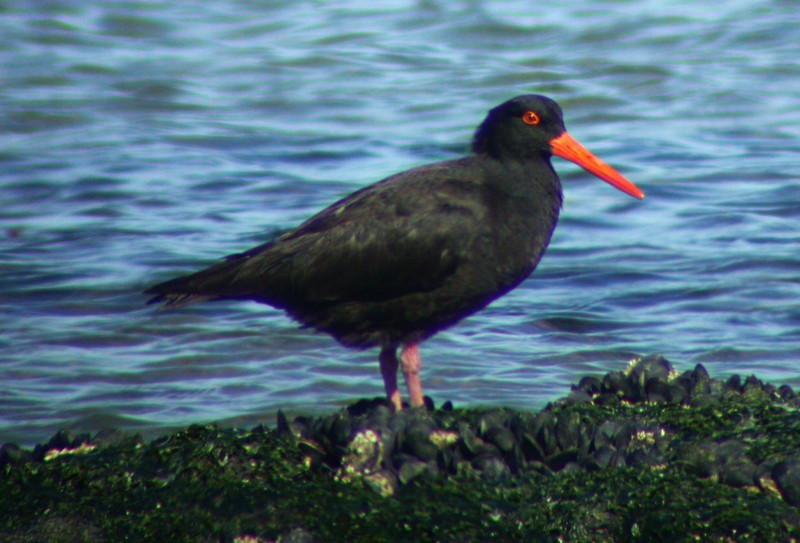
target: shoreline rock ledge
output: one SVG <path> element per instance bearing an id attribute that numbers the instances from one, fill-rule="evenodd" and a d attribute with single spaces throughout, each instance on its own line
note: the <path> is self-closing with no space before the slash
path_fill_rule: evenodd
<path id="1" fill-rule="evenodd" d="M 360 400 L 333 414 L 316 417 L 278 415 L 277 427 L 245 429 L 195 425 L 147 443 L 139 436 L 111 431 L 76 436 L 64 431 L 30 451 L 8 443 L 0 449 L 0 541 L 208 541 L 301 543 L 340 541 L 542 541 L 586 542 L 615 541 L 800 541 L 800 398 L 788 385 L 777 387 L 752 376 L 715 379 L 701 365 L 679 374 L 665 358 L 654 355 L 635 359 L 625 370 L 581 379 L 566 396 L 535 412 L 503 408 L 455 409 L 448 401 L 438 408 L 427 398 L 425 407 L 393 413 L 384 399 Z"/>

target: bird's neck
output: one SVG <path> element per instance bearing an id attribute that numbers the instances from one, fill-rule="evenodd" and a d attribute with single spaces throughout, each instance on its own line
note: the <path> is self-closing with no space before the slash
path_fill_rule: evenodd
<path id="1" fill-rule="evenodd" d="M 531 273 L 542 256 L 549 243 L 557 222 L 562 202 L 561 184 L 549 161 L 539 162 L 506 160 L 498 161 L 484 155 L 473 158 L 481 165 L 484 200 L 487 216 L 484 222 L 491 227 L 495 247 L 488 249 L 500 276 L 497 287 L 504 292 L 515 286 Z"/>
<path id="2" fill-rule="evenodd" d="M 548 157 L 544 156 L 538 156 L 521 160 L 497 160 L 487 154 L 476 155 L 477 160 L 484 165 L 486 183 L 491 190 L 507 196 L 514 204 L 551 217 L 556 221 L 563 201 L 563 195 L 560 181 Z"/>

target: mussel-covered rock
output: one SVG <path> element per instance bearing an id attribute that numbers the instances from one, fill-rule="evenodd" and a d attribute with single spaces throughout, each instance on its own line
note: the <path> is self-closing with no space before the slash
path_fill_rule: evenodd
<path id="1" fill-rule="evenodd" d="M 772 471 L 772 477 L 776 482 L 786 502 L 794 506 L 800 506 L 800 457 L 795 457 L 781 461 L 775 465 Z"/>
<path id="2" fill-rule="evenodd" d="M 529 473 L 542 474 L 616 469 L 659 470 L 672 463 L 694 476 L 708 478 L 731 487 L 760 488 L 773 494 L 780 493 L 788 503 L 800 504 L 800 459 L 754 451 L 747 440 L 730 437 L 736 425 L 752 427 L 756 414 L 741 405 L 745 397 L 785 403 L 795 409 L 800 407 L 800 400 L 789 386 L 770 386 L 751 376 L 744 380 L 735 375 L 724 381 L 711 378 L 702 364 L 680 374 L 660 355 L 634 359 L 625 371 L 610 372 L 602 378 L 592 376 L 581 379 L 568 396 L 537 413 L 499 409 L 456 411 L 449 402 L 437 411 L 429 400 L 428 407 L 393 412 L 384 399 L 362 400 L 334 414 L 319 418 L 298 417 L 291 421 L 279 413 L 278 431 L 294 436 L 306 452 L 312 469 L 334 470 L 342 480 L 361 479 L 384 496 L 413 481 L 472 474 L 491 481 L 503 481 Z M 706 414 L 697 419 L 711 425 L 704 427 L 683 421 L 693 409 Z M 724 437 L 715 436 L 715 421 L 725 421 Z M 3 454 L 10 460 L 19 455 L 12 448 Z M 60 435 L 59 440 L 72 443 L 75 439 Z"/>
<path id="3" fill-rule="evenodd" d="M 194 529 L 192 541 L 384 541 L 399 533 L 419 541 L 684 541 L 790 541 L 800 538 L 800 400 L 789 386 L 774 387 L 754 377 L 713 379 L 701 364 L 679 375 L 665 358 L 656 356 L 636 359 L 623 371 L 582 379 L 567 396 L 536 412 L 507 409 L 454 409 L 448 401 L 437 410 L 429 399 L 425 407 L 393 412 L 384 398 L 362 400 L 329 415 L 288 417 L 280 411 L 275 431 L 260 425 L 250 431 L 196 425 L 149 443 L 114 431 L 80 435 L 62 432 L 30 452 L 10 443 L 0 448 L 0 493 L 7 529 L 0 526 L 0 541 L 46 541 L 49 528 L 61 525 L 63 540 L 110 540 L 138 529 L 148 536 L 130 540 L 174 540 L 174 534 Z M 97 520 L 108 524 L 101 533 Z"/>

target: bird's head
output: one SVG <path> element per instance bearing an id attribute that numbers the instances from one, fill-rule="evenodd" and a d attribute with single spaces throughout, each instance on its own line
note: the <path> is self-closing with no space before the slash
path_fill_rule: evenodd
<path id="1" fill-rule="evenodd" d="M 548 159 L 554 154 L 578 164 L 589 172 L 629 195 L 640 199 L 644 197 L 644 193 L 612 167 L 601 160 L 585 148 L 566 131 L 561 108 L 555 101 L 540 95 L 522 95 L 507 101 L 492 109 L 477 130 L 473 142 L 473 153 L 488 155 L 500 160 L 513 160 Z"/>

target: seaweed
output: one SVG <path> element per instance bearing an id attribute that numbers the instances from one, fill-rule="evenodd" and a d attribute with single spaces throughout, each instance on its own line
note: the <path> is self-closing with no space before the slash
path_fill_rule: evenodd
<path id="1" fill-rule="evenodd" d="M 338 412 L 319 417 L 279 417 L 275 428 L 246 429 L 196 425 L 152 441 L 114 431 L 78 435 L 62 432 L 30 451 L 7 443 L 0 454 L 0 541 L 136 541 L 268 543 L 435 541 L 631 542 L 654 541 L 786 542 L 800 539 L 800 398 L 788 387 L 776 387 L 754 378 L 712 379 L 701 365 L 679 375 L 663 357 L 639 358 L 624 372 L 585 378 L 566 396 L 538 412 L 507 409 L 455 409 L 450 405 L 391 412 L 384 399 L 360 400 Z"/>

